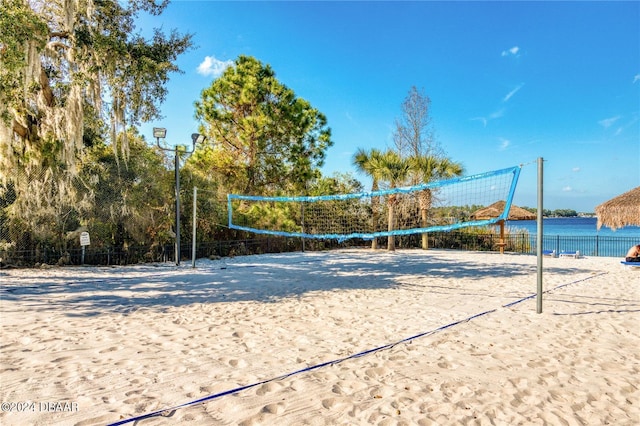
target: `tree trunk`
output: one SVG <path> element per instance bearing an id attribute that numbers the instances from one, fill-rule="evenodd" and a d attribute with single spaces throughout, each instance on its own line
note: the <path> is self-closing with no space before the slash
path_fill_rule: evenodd
<path id="1" fill-rule="evenodd" d="M 377 196 L 376 197 L 371 198 L 371 202 L 372 217 L 371 221 L 373 222 L 371 228 L 372 232 L 375 234 L 378 229 L 378 211 L 380 207 L 380 201 Z M 374 236 L 372 241 L 371 239 L 371 250 L 378 250 L 378 239 Z"/>
<path id="2" fill-rule="evenodd" d="M 374 208 L 372 217 L 373 227 L 372 225 L 373 233 L 377 232 L 376 231 L 376 226 L 378 219 L 378 215 L 375 208 Z M 377 250 L 378 248 L 377 239 L 375 236 L 372 240 L 371 250 Z"/>
<path id="3" fill-rule="evenodd" d="M 12 129 L 14 133 L 18 134 L 21 138 L 26 139 L 28 138 L 29 133 L 29 129 L 25 126 L 24 126 L 14 119 L 12 125 Z"/>
<path id="4" fill-rule="evenodd" d="M 377 232 L 377 226 L 379 215 L 380 203 L 380 199 L 377 195 L 371 198 L 372 214 L 372 232 L 375 233 Z M 371 246 L 372 250 L 378 249 L 377 239 L 375 236 L 372 241 L 372 245 Z M 379 190 L 378 186 L 377 181 L 374 180 L 372 187 L 372 192 Z"/>
<path id="5" fill-rule="evenodd" d="M 428 212 L 430 208 L 431 204 L 432 195 L 430 189 L 425 189 L 419 193 L 419 202 L 421 214 L 421 227 L 425 228 L 428 227 Z M 428 233 L 424 232 L 426 233 L 422 233 L 422 249 L 427 251 L 428 247 Z"/>
<path id="6" fill-rule="evenodd" d="M 421 209 L 421 214 L 422 228 L 427 227 L 428 211 L 427 209 Z M 421 234 L 422 240 L 422 248 L 423 250 L 427 250 L 429 246 L 428 245 L 428 234 L 429 233 L 425 232 Z"/>
<path id="7" fill-rule="evenodd" d="M 43 97 L 45 101 L 46 106 L 50 108 L 54 106 L 54 96 L 53 92 L 51 88 L 49 79 L 44 68 L 42 68 L 40 72 L 40 84 L 42 92 Z"/>

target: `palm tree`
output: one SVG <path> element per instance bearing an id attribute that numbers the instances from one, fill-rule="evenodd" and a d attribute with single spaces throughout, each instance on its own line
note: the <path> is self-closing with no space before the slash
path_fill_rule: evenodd
<path id="1" fill-rule="evenodd" d="M 380 157 L 378 173 L 381 180 L 386 181 L 391 189 L 395 188 L 406 180 L 411 170 L 411 162 L 403 158 L 396 152 L 392 150 L 388 150 Z M 396 206 L 399 202 L 397 194 L 390 194 L 387 199 L 388 207 L 388 232 L 394 231 L 396 219 Z M 390 251 L 395 251 L 395 239 L 393 235 L 388 235 L 387 249 Z"/>
<path id="2" fill-rule="evenodd" d="M 453 162 L 449 158 L 427 155 L 428 156 L 420 155 L 409 158 L 411 168 L 419 183 L 428 183 L 440 179 L 463 175 L 464 170 L 463 166 L 459 163 Z M 428 225 L 428 213 L 432 204 L 432 192 L 429 188 L 422 190 L 419 194 L 419 206 L 421 214 L 421 226 L 425 229 Z M 428 249 L 428 233 L 422 233 L 422 249 Z"/>
<path id="3" fill-rule="evenodd" d="M 380 170 L 380 160 L 383 154 L 380 150 L 373 148 L 369 151 L 359 148 L 354 155 L 353 160 L 354 166 L 360 171 L 372 178 L 372 184 L 371 191 L 374 192 L 379 190 Z M 380 208 L 379 207 L 379 197 L 371 197 L 372 219 L 372 232 L 375 233 L 377 229 L 378 216 Z M 377 239 L 373 237 L 372 244 L 372 249 L 377 249 Z"/>

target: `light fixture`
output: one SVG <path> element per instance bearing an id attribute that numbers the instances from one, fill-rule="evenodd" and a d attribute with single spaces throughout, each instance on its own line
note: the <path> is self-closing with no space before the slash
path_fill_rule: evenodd
<path id="1" fill-rule="evenodd" d="M 166 136 L 166 128 L 153 127 L 153 137 L 157 139 L 164 139 Z"/>
<path id="2" fill-rule="evenodd" d="M 203 143 L 207 138 L 207 137 L 198 133 L 193 133 L 191 136 L 194 146 L 199 143 Z"/>

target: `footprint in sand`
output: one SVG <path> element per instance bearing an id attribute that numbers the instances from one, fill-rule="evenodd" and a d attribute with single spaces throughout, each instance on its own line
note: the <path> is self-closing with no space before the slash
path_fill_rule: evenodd
<path id="1" fill-rule="evenodd" d="M 284 412 L 286 407 L 284 403 L 280 402 L 281 403 L 269 404 L 265 406 L 264 406 L 262 411 L 267 413 L 274 414 L 278 415 Z"/>
<path id="2" fill-rule="evenodd" d="M 338 395 L 349 395 L 364 389 L 368 386 L 360 381 L 341 381 L 332 386 L 332 392 Z"/>
<path id="3" fill-rule="evenodd" d="M 256 391 L 256 395 L 260 395 L 261 396 L 271 392 L 273 392 L 281 388 L 283 386 L 274 382 L 270 382 L 263 385 Z"/>
<path id="4" fill-rule="evenodd" d="M 326 409 L 331 409 L 339 411 L 344 411 L 343 408 L 347 405 L 348 405 L 346 402 L 341 399 L 337 398 L 328 398 L 323 400 L 322 401 L 322 406 Z"/>
<path id="5" fill-rule="evenodd" d="M 247 366 L 248 365 L 246 361 L 243 359 L 230 359 L 228 363 L 229 363 L 229 365 L 235 368 L 243 368 Z"/>
<path id="6" fill-rule="evenodd" d="M 370 396 L 374 398 L 374 399 L 378 399 L 390 397 L 396 394 L 396 390 L 389 386 L 381 386 L 379 387 L 375 387 L 369 392 Z"/>
<path id="7" fill-rule="evenodd" d="M 370 378 L 376 379 L 389 375 L 391 372 L 391 370 L 385 367 L 374 367 L 376 368 L 372 368 L 365 370 L 365 375 Z"/>

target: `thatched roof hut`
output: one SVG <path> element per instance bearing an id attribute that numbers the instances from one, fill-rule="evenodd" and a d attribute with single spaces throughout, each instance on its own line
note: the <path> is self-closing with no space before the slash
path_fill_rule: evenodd
<path id="1" fill-rule="evenodd" d="M 599 230 L 603 224 L 613 230 L 627 226 L 640 226 L 640 186 L 609 200 L 599 205 L 594 209 L 597 217 L 597 229 Z"/>
<path id="2" fill-rule="evenodd" d="M 498 217 L 504 210 L 506 202 L 504 201 L 498 201 L 487 207 L 478 210 L 471 215 L 471 218 L 475 220 L 486 220 Z M 537 215 L 512 204 L 508 216 L 507 220 L 535 220 Z"/>
<path id="3" fill-rule="evenodd" d="M 487 207 L 478 210 L 471 215 L 471 219 L 476 220 L 486 220 L 499 217 L 505 208 L 506 202 L 502 200 L 494 203 Z M 537 215 L 512 204 L 510 208 L 507 220 L 536 220 Z M 504 253 L 504 248 L 506 245 L 504 241 L 504 220 L 501 220 L 497 223 L 500 227 L 500 241 L 497 245 L 499 246 L 501 254 Z"/>

